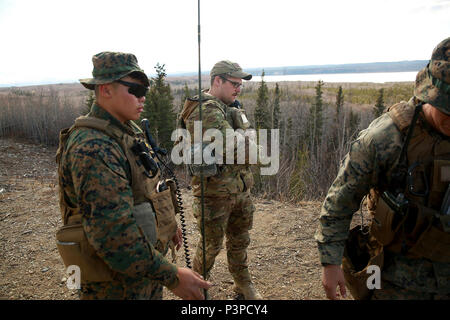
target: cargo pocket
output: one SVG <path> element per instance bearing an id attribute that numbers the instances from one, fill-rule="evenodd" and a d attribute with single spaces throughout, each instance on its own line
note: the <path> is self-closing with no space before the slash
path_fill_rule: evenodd
<path id="1" fill-rule="evenodd" d="M 382 197 L 379 197 L 376 207 L 376 210 L 371 222 L 370 233 L 383 245 L 387 245 L 391 243 L 396 233 L 404 220 L 404 218 L 395 213 L 383 199 Z M 401 221 L 398 219 L 401 218 Z"/>
<path id="2" fill-rule="evenodd" d="M 113 272 L 95 252 L 95 251 L 89 243 L 85 235 L 81 223 L 77 224 L 67 225 L 60 228 L 56 234 L 56 242 L 58 250 L 66 267 L 73 265 L 77 265 L 80 269 L 82 283 L 87 281 L 96 282 L 111 281 L 113 278 Z"/>
<path id="3" fill-rule="evenodd" d="M 148 197 L 152 203 L 155 210 L 157 226 L 158 240 L 163 244 L 164 248 L 176 233 L 177 227 L 177 223 L 175 217 L 175 211 L 173 203 L 170 188 L 161 192 L 153 193 Z"/>

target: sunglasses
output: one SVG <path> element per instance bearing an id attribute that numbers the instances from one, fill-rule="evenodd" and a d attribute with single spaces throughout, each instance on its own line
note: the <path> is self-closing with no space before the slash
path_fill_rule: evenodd
<path id="1" fill-rule="evenodd" d="M 129 82 L 121 80 L 114 81 L 128 87 L 128 92 L 133 95 L 137 98 L 140 98 L 146 95 L 149 89 L 149 88 L 140 84 Z"/>
<path id="2" fill-rule="evenodd" d="M 242 86 L 242 83 L 237 82 L 229 80 L 229 79 L 223 76 L 218 76 L 222 79 L 229 82 L 233 85 L 233 87 L 237 89 L 238 88 Z"/>

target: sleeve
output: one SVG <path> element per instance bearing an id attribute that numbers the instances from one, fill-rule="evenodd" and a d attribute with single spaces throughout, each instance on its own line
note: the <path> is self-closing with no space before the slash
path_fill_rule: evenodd
<path id="1" fill-rule="evenodd" d="M 385 174 L 392 165 L 401 148 L 398 132 L 387 116 L 382 119 L 373 122 L 369 128 L 361 132 L 357 140 L 353 142 L 349 151 L 342 163 L 337 176 L 330 188 L 322 206 L 319 221 L 319 225 L 315 235 L 318 245 L 319 255 L 321 264 L 341 265 L 344 248 L 353 214 L 359 209 L 361 201 L 371 188 L 376 187 L 381 179 L 385 179 Z"/>
<path id="2" fill-rule="evenodd" d="M 83 226 L 88 240 L 98 254 L 112 270 L 130 277 L 147 277 L 169 287 L 173 286 L 177 280 L 177 270 L 176 266 L 167 261 L 152 245 L 147 242 L 141 233 L 132 214 L 133 202 L 132 190 L 127 175 L 127 160 L 116 142 L 104 139 L 92 139 L 73 148 L 70 157 L 71 169 L 75 192 L 78 196 L 77 201 L 83 215 Z"/>

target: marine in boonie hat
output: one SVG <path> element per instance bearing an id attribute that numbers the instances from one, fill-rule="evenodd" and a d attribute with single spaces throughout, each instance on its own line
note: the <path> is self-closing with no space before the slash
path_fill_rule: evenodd
<path id="1" fill-rule="evenodd" d="M 417 74 L 414 92 L 415 97 L 422 101 L 430 104 L 449 116 L 450 114 L 450 37 L 449 37 L 438 44 L 433 51 L 431 59 L 426 67 Z"/>
<path id="2" fill-rule="evenodd" d="M 250 80 L 252 77 L 252 75 L 243 71 L 239 64 L 232 62 L 228 60 L 224 60 L 217 62 L 213 67 L 210 73 L 211 78 L 215 76 L 223 75 L 227 75 L 233 77 L 242 79 L 246 80 Z"/>
<path id="3" fill-rule="evenodd" d="M 92 61 L 94 67 L 92 72 L 93 78 L 81 79 L 79 80 L 82 85 L 88 89 L 93 90 L 95 89 L 95 85 L 102 84 L 111 83 L 128 75 L 143 81 L 145 86 L 149 87 L 149 79 L 143 70 L 139 67 L 137 59 L 135 55 L 130 53 L 112 52 L 105 51 L 97 54 L 92 57 Z"/>

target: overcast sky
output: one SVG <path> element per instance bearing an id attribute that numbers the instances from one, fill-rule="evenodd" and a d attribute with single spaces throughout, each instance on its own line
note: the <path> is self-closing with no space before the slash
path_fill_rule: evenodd
<path id="1" fill-rule="evenodd" d="M 202 71 L 209 71 L 214 63 L 223 59 L 235 60 L 244 68 L 257 68 L 283 66 L 332 64 L 429 59 L 433 48 L 442 40 L 450 35 L 450 0 L 278 0 L 274 1 L 258 0 L 201 0 L 201 45 Z M 60 82 L 73 82 L 80 78 L 90 77 L 92 70 L 92 55 L 102 51 L 119 51 L 135 53 L 141 66 L 149 75 L 154 74 L 154 67 L 157 62 L 165 65 L 168 74 L 198 70 L 197 24 L 197 0 L 0 0 L 0 32 L 1 36 L 0 65 L 0 85 Z"/>

